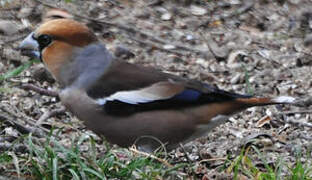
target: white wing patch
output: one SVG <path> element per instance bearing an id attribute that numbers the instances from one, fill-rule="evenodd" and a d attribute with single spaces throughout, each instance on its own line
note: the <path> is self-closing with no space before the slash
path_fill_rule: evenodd
<path id="1" fill-rule="evenodd" d="M 295 102 L 297 100 L 295 98 L 288 96 L 281 96 L 277 97 L 272 99 L 272 100 L 277 103 L 289 103 L 290 104 Z"/>
<path id="2" fill-rule="evenodd" d="M 161 82 L 157 83 L 152 85 L 152 86 L 138 90 L 128 91 L 123 91 L 117 92 L 108 97 L 102 98 L 97 99 L 96 102 L 101 105 L 105 105 L 107 101 L 112 101 L 117 100 L 126 103 L 131 104 L 146 103 L 158 100 L 162 100 L 169 99 L 184 90 L 184 86 L 181 84 L 174 83 L 170 82 Z"/>
<path id="3" fill-rule="evenodd" d="M 109 97 L 98 99 L 97 102 L 102 105 L 106 103 L 106 101 L 110 101 L 119 100 L 119 101 L 127 103 L 132 104 L 144 103 L 162 99 L 167 99 L 171 97 L 160 97 L 156 95 L 145 93 L 144 93 L 139 90 L 135 91 L 123 91 L 115 93 Z"/>

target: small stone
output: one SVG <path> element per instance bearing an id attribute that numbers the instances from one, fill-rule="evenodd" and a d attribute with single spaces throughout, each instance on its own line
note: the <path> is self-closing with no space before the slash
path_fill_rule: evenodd
<path id="1" fill-rule="evenodd" d="M 79 148 L 79 150 L 85 152 L 89 150 L 89 146 L 87 145 L 80 145 Z"/>
<path id="2" fill-rule="evenodd" d="M 299 113 L 295 114 L 295 119 L 300 119 L 301 118 L 301 114 L 297 114 Z"/>
<path id="3" fill-rule="evenodd" d="M 190 41 L 195 39 L 194 38 L 191 34 L 187 34 L 189 35 L 186 35 L 186 40 Z"/>
<path id="4" fill-rule="evenodd" d="M 42 82 L 46 81 L 50 83 L 54 83 L 55 81 L 50 72 L 47 71 L 43 66 L 39 65 L 40 66 L 35 66 L 32 74 L 32 77 L 36 80 L 40 82 Z"/>
<path id="5" fill-rule="evenodd" d="M 115 56 L 120 58 L 123 59 L 127 59 L 134 58 L 135 56 L 135 54 L 129 50 L 129 49 L 125 47 L 120 45 L 121 46 L 117 46 L 114 50 L 114 54 Z"/>
<path id="6" fill-rule="evenodd" d="M 170 55 L 169 54 L 168 59 L 171 60 L 173 62 L 178 63 L 182 63 L 183 61 L 184 60 L 180 57 L 174 54 Z"/>
<path id="7" fill-rule="evenodd" d="M 21 81 L 21 83 L 28 83 L 30 80 L 30 78 L 23 78 L 19 81 Z"/>
<path id="8" fill-rule="evenodd" d="M 171 13 L 167 13 L 169 12 L 162 14 L 161 19 L 165 21 L 167 21 L 171 20 L 172 17 Z"/>
<path id="9" fill-rule="evenodd" d="M 197 60 L 196 58 L 196 63 L 204 67 L 204 68 L 208 68 L 209 66 L 209 62 L 202 58 L 198 58 Z"/>
<path id="10" fill-rule="evenodd" d="M 194 161 L 199 159 L 199 156 L 198 155 L 190 154 L 189 154 L 188 158 L 189 157 L 191 161 Z"/>
<path id="11" fill-rule="evenodd" d="M 4 129 L 5 135 L 7 136 L 11 136 L 18 137 L 18 133 L 16 132 L 17 131 L 12 128 L 12 127 L 8 127 Z"/>
<path id="12" fill-rule="evenodd" d="M 191 28 L 198 27 L 201 25 L 201 21 L 200 21 L 197 19 L 194 18 L 192 19 L 185 20 L 187 21 L 184 23 L 188 24 L 186 25 Z"/>
<path id="13" fill-rule="evenodd" d="M 11 35 L 16 33 L 16 31 L 17 33 L 19 28 L 17 24 L 18 23 L 11 22 L 13 21 L 0 20 L 0 33 L 3 33 L 5 35 Z"/>
<path id="14" fill-rule="evenodd" d="M 206 14 L 207 12 L 207 10 L 203 8 L 198 6 L 192 5 L 190 8 L 192 14 L 197 16 L 201 16 Z"/>
<path id="15" fill-rule="evenodd" d="M 304 46 L 304 42 L 303 44 L 302 42 L 298 40 L 298 41 L 295 42 L 294 46 L 294 50 L 298 52 L 303 52 L 305 48 Z M 307 41 L 306 44 L 307 42 L 306 47 L 308 44 L 308 39 Z"/>
<path id="16" fill-rule="evenodd" d="M 266 115 L 268 116 L 272 116 L 273 112 L 272 114 L 272 111 L 269 109 L 266 110 Z"/>
<path id="17" fill-rule="evenodd" d="M 23 19 L 25 18 L 21 19 L 22 25 L 23 26 L 26 28 L 28 28 L 32 27 L 32 26 L 28 19 Z"/>
<path id="18" fill-rule="evenodd" d="M 25 98 L 23 101 L 23 110 L 27 112 L 31 112 L 33 110 L 34 106 L 34 101 L 33 100 L 29 98 Z"/>
<path id="19" fill-rule="evenodd" d="M 263 147 L 268 147 L 273 145 L 273 143 L 271 139 L 269 138 L 262 138 L 264 139 L 260 139 L 258 142 L 258 144 L 265 146 Z"/>
<path id="20" fill-rule="evenodd" d="M 252 83 L 256 82 L 256 80 L 255 76 L 251 76 L 249 79 L 249 82 Z"/>
<path id="21" fill-rule="evenodd" d="M 225 46 L 218 46 L 217 43 L 212 40 L 208 40 L 210 41 L 208 42 L 211 50 L 216 58 L 217 58 L 218 61 L 221 61 L 226 59 L 229 53 L 229 49 Z"/>
<path id="22" fill-rule="evenodd" d="M 187 24 L 185 22 L 181 21 L 177 21 L 176 24 L 177 27 L 181 29 L 186 29 L 187 28 Z"/>
<path id="23" fill-rule="evenodd" d="M 232 85 L 233 90 L 235 91 L 239 91 L 243 89 L 242 85 L 238 84 L 234 85 Z"/>
<path id="24" fill-rule="evenodd" d="M 239 0 L 229 0 L 228 3 L 230 3 L 232 5 L 237 5 L 241 4 L 241 1 Z"/>
<path id="25" fill-rule="evenodd" d="M 240 74 L 237 74 L 230 80 L 231 84 L 238 84 L 240 80 Z"/>
<path id="26" fill-rule="evenodd" d="M 181 39 L 185 36 L 184 32 L 176 29 L 174 29 L 173 31 L 172 29 L 172 34 L 175 38 L 176 36 L 176 39 Z"/>
<path id="27" fill-rule="evenodd" d="M 155 7 L 154 10 L 156 10 L 157 13 L 163 14 L 168 12 L 168 10 L 163 7 L 159 6 L 160 7 Z"/>
<path id="28" fill-rule="evenodd" d="M 289 0 L 289 2 L 296 5 L 300 3 L 302 1 L 300 0 Z"/>
<path id="29" fill-rule="evenodd" d="M 306 35 L 306 37 L 304 39 L 304 44 L 305 46 L 309 46 L 312 45 L 312 34 L 310 34 Z"/>
<path id="30" fill-rule="evenodd" d="M 201 159 L 208 159 L 212 158 L 211 154 L 205 149 L 201 149 L 199 153 Z"/>
<path id="31" fill-rule="evenodd" d="M 171 50 L 177 48 L 175 46 L 170 44 L 167 44 L 163 46 L 164 49 Z"/>
<path id="32" fill-rule="evenodd" d="M 0 72 L 2 72 L 4 68 L 4 66 L 2 62 L 0 62 Z"/>
<path id="33" fill-rule="evenodd" d="M 31 15 L 33 8 L 27 7 L 25 7 L 21 9 L 18 14 L 17 17 L 20 18 L 20 19 L 29 17 Z"/>
<path id="34" fill-rule="evenodd" d="M 227 61 L 227 65 L 230 67 L 234 65 L 234 64 L 238 64 L 241 68 L 241 64 L 239 64 L 238 59 L 240 59 L 241 56 L 246 56 L 248 55 L 247 52 L 240 50 L 236 50 L 238 51 L 232 51 L 229 55 Z"/>
<path id="35" fill-rule="evenodd" d="M 217 1 L 218 7 L 226 8 L 230 8 L 231 7 L 231 3 L 227 2 L 223 2 L 219 1 L 218 3 Z"/>
<path id="36" fill-rule="evenodd" d="M 135 17 L 142 19 L 149 19 L 151 15 L 147 10 L 143 10 L 138 12 L 135 14 Z"/>
<path id="37" fill-rule="evenodd" d="M 17 62 L 21 62 L 21 59 L 20 52 L 9 48 L 5 48 L 4 50 L 3 48 L 3 55 L 1 55 L 5 58 L 3 59 L 12 60 Z"/>
<path id="38" fill-rule="evenodd" d="M 194 45 L 196 44 L 196 40 L 194 36 L 190 34 L 189 34 L 185 36 L 185 40 L 191 44 Z"/>

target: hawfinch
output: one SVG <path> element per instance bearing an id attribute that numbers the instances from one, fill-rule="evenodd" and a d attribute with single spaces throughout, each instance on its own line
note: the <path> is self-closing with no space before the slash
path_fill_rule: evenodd
<path id="1" fill-rule="evenodd" d="M 103 136 L 110 142 L 125 147 L 135 144 L 142 150 L 151 151 L 160 146 L 159 142 L 163 142 L 170 150 L 180 143 L 187 142 L 208 132 L 215 127 L 226 122 L 227 116 L 253 106 L 261 106 L 275 104 L 293 104 L 296 100 L 290 97 L 260 98 L 228 92 L 214 87 L 205 83 L 186 79 L 170 74 L 164 73 L 154 69 L 126 62 L 115 58 L 85 25 L 70 19 L 56 19 L 44 23 L 22 41 L 20 48 L 23 55 L 39 57 L 60 85 L 61 89 L 59 96 L 62 102 L 75 116 L 84 121 L 86 127 Z"/>

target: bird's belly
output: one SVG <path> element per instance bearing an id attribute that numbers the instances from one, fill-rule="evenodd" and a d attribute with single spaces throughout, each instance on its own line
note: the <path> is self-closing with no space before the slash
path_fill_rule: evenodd
<path id="1" fill-rule="evenodd" d="M 96 114 L 94 114 L 94 121 L 85 121 L 86 126 L 98 134 L 104 135 L 107 140 L 115 144 L 117 144 L 123 147 L 127 147 L 133 144 L 140 146 L 150 146 L 153 150 L 163 144 L 167 144 L 171 145 L 181 142 L 194 133 L 196 129 L 196 125 L 194 120 L 188 115 L 181 112 L 165 111 L 153 111 L 151 112 L 147 112 L 134 114 L 130 116 L 124 117 L 119 117 L 103 116 L 103 113 L 101 119 L 96 119 L 98 118 Z"/>

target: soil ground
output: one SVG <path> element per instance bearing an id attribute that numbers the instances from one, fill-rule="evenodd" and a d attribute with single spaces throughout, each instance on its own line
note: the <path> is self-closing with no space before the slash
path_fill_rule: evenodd
<path id="1" fill-rule="evenodd" d="M 212 84 L 226 90 L 263 96 L 279 96 L 284 95 L 308 99 L 312 91 L 311 69 L 312 61 L 311 51 L 312 33 L 312 2 L 308 0 L 286 0 L 272 1 L 260 0 L 256 1 L 228 0 L 209 1 L 199 0 L 139 1 L 123 0 L 103 0 L 91 1 L 73 0 L 69 2 L 29 0 L 30 1 L 14 0 L 10 1 L 0 0 L 3 5 L 0 11 L 0 73 L 5 73 L 28 61 L 28 58 L 21 56 L 17 50 L 19 42 L 40 23 L 44 15 L 52 6 L 65 9 L 79 21 L 86 23 L 115 54 L 126 61 L 154 67 L 170 73 Z M 274 162 L 282 156 L 287 163 L 295 162 L 295 153 L 300 149 L 304 153 L 310 148 L 312 137 L 311 128 L 308 123 L 312 123 L 311 113 L 307 107 L 302 108 L 287 106 L 268 106 L 251 108 L 233 116 L 224 124 L 200 138 L 170 153 L 173 160 L 199 162 L 204 159 L 224 158 L 229 154 L 239 154 L 243 145 L 252 141 L 265 153 L 269 162 Z M 46 89 L 57 90 L 58 86 L 41 64 L 36 64 L 16 77 L 2 81 L 0 98 L 1 102 L 0 114 L 4 119 L 0 125 L 0 136 L 16 138 L 24 131 L 28 131 L 43 114 L 62 107 L 57 97 L 41 96 L 37 92 L 20 89 L 21 84 L 32 84 Z M 46 129 L 53 127 L 62 128 L 62 143 L 67 144 L 71 142 L 72 137 L 79 137 L 83 133 L 93 133 L 86 130 L 82 123 L 66 111 L 66 113 L 48 118 L 39 126 Z M 206 164 L 198 163 L 197 175 L 209 174 L 212 178 L 224 178 L 228 176 L 215 170 L 222 163 L 221 159 Z M 0 145 L 11 140 L 0 139 Z M 12 118 L 17 124 L 7 121 Z M 302 162 L 311 160 L 302 158 Z M 17 125 L 28 127 L 23 129 Z M 188 152 L 188 159 L 184 156 Z M 260 159 L 257 165 L 261 166 Z"/>

